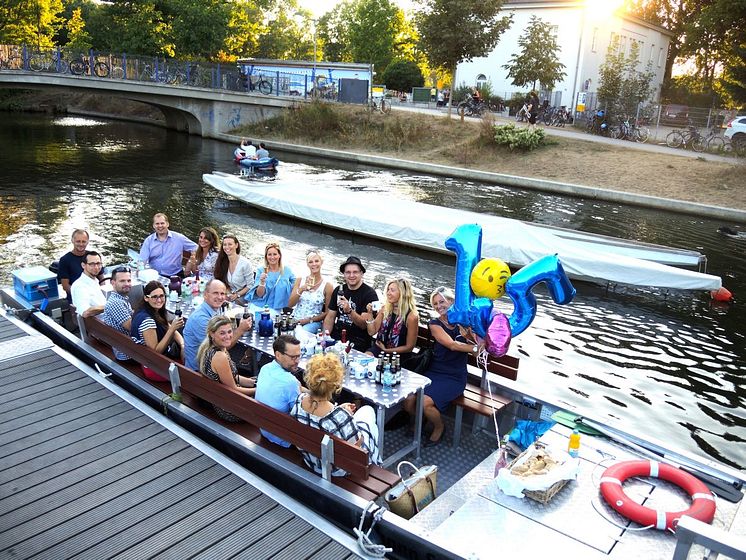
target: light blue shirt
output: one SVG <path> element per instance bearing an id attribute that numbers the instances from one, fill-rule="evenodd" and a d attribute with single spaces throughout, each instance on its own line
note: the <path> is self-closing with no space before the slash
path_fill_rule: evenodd
<path id="1" fill-rule="evenodd" d="M 278 272 L 268 272 L 265 287 L 265 292 L 264 296 L 260 297 L 256 294 L 256 290 L 260 283 L 260 277 L 265 270 L 264 267 L 259 267 L 257 271 L 254 285 L 248 293 L 245 299 L 249 301 L 260 308 L 267 307 L 278 311 L 288 306 L 289 299 L 291 291 L 296 279 L 295 275 L 289 267 L 284 267 L 281 274 Z"/>
<path id="2" fill-rule="evenodd" d="M 197 361 L 197 353 L 200 345 L 206 336 L 208 322 L 214 316 L 218 314 L 219 309 L 212 308 L 207 302 L 203 302 L 200 306 L 189 315 L 183 331 L 185 364 L 189 368 L 195 371 L 200 371 Z"/>
<path id="3" fill-rule="evenodd" d="M 182 234 L 168 230 L 167 238 L 163 241 L 159 240 L 155 232 L 146 238 L 143 243 L 140 250 L 140 259 L 145 262 L 149 263 L 150 267 L 156 270 L 163 276 L 168 277 L 179 274 L 182 270 L 182 260 L 184 251 L 192 251 L 197 248 L 197 244 Z"/>
<path id="4" fill-rule="evenodd" d="M 300 392 L 300 384 L 293 374 L 283 368 L 275 359 L 261 368 L 256 385 L 255 399 L 260 402 L 288 415 Z M 263 429 L 260 431 L 264 437 L 273 442 L 284 447 L 291 447 L 289 443 Z"/>

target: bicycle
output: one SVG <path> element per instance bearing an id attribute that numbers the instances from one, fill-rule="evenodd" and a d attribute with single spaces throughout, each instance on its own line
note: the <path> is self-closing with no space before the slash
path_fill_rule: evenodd
<path id="1" fill-rule="evenodd" d="M 91 68 L 91 58 L 82 54 L 81 56 L 73 60 L 69 64 L 70 72 L 75 75 L 94 75 L 103 78 L 110 76 L 110 67 L 105 61 L 95 60 Z"/>
<path id="2" fill-rule="evenodd" d="M 368 106 L 368 110 L 372 112 L 380 112 L 384 114 L 390 113 L 391 109 L 391 103 L 384 98 L 380 98 L 378 101 L 376 98 L 371 98 Z"/>
<path id="3" fill-rule="evenodd" d="M 522 107 L 516 114 L 516 122 L 528 122 L 530 115 L 528 104 L 524 103 Z"/>
<path id="4" fill-rule="evenodd" d="M 35 72 L 55 72 L 64 74 L 67 73 L 69 68 L 67 63 L 62 57 L 62 53 L 52 52 L 35 52 L 30 55 L 28 61 L 28 65 L 31 70 Z"/>
<path id="5" fill-rule="evenodd" d="M 703 152 L 707 147 L 707 142 L 703 136 L 699 132 L 696 127 L 689 125 L 686 131 L 675 130 L 669 133 L 666 137 L 666 144 L 668 147 L 677 148 L 682 147 L 687 148 L 691 146 L 692 149 L 697 152 Z"/>
<path id="6" fill-rule="evenodd" d="M 461 102 L 457 107 L 457 111 L 460 117 L 467 116 L 481 117 L 483 113 L 487 108 L 486 104 L 482 101 L 476 102 L 470 95 L 466 100 Z"/>
<path id="7" fill-rule="evenodd" d="M 18 70 L 24 68 L 24 64 L 23 57 L 15 52 L 9 53 L 7 57 L 0 58 L 0 70 Z"/>
<path id="8" fill-rule="evenodd" d="M 258 89 L 261 94 L 267 95 L 271 94 L 273 89 L 271 82 L 260 75 L 255 77 L 250 75 L 247 78 L 247 83 L 248 91 L 254 91 Z"/>

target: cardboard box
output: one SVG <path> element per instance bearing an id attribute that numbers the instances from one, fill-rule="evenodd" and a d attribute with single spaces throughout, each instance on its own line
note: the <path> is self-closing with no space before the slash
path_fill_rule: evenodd
<path id="1" fill-rule="evenodd" d="M 56 275 L 46 268 L 42 266 L 31 267 L 23 268 L 12 271 L 14 289 L 17 295 L 21 296 L 30 302 L 40 302 L 47 297 L 50 300 L 59 298 L 59 293 Z"/>

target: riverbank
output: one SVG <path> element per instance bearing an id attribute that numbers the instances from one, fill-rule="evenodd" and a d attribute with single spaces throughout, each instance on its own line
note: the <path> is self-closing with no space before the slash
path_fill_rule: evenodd
<path id="1" fill-rule="evenodd" d="M 484 181 L 483 172 L 555 182 L 566 187 L 556 189 L 547 183 L 548 190 L 590 197 L 601 188 L 615 191 L 621 195 L 604 199 L 649 205 L 637 196 L 625 197 L 622 193 L 746 211 L 746 167 L 740 162 L 716 162 L 631 148 L 586 140 L 549 136 L 547 145 L 529 153 L 510 151 L 485 142 L 485 128 L 490 122 L 467 120 L 463 122 L 434 115 L 394 112 L 388 115 L 372 114 L 358 108 L 339 107 L 334 110 L 308 114 L 303 110 L 292 111 L 283 117 L 242 127 L 231 132 L 236 136 L 246 136 L 272 143 L 278 149 L 286 149 L 288 144 L 373 156 L 381 165 L 383 158 L 457 168 L 468 171 L 466 177 Z M 667 208 L 665 203 L 656 202 L 653 206 Z M 232 140 L 234 136 L 226 135 L 225 140 Z M 669 206 L 674 210 L 676 205 L 673 201 Z M 417 166 L 405 165 L 410 170 Z"/>

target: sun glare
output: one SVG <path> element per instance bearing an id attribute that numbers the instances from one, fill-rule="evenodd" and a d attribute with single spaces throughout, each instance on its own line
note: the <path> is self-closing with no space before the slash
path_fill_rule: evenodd
<path id="1" fill-rule="evenodd" d="M 588 9 L 588 13 L 593 17 L 600 20 L 610 17 L 625 4 L 625 0 L 584 0 Z"/>

